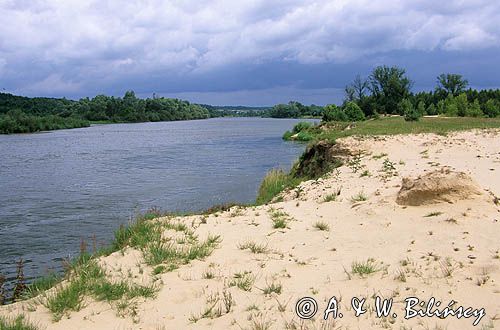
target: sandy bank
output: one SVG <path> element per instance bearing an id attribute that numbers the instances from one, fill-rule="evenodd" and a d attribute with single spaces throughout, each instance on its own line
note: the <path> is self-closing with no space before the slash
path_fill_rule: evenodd
<path id="1" fill-rule="evenodd" d="M 204 260 L 196 260 L 171 272 L 153 275 L 153 268 L 146 265 L 141 252 L 130 248 L 101 259 L 100 263 L 109 279 L 127 279 L 135 283 L 157 283 L 159 291 L 155 299 L 135 299 L 122 311 L 115 305 L 86 298 L 83 309 L 64 316 L 57 323 L 42 304 L 37 303 L 41 298 L 0 308 L 0 315 L 12 316 L 21 313 L 41 328 L 52 329 L 350 329 L 490 329 L 500 326 L 500 206 L 494 203 L 494 196 L 500 196 L 500 130 L 452 133 L 446 136 L 428 134 L 363 138 L 349 137 L 340 142 L 355 150 L 361 151 L 360 155 L 322 179 L 304 182 L 297 188 L 284 194 L 283 202 L 244 209 L 234 208 L 227 212 L 205 216 L 193 216 L 175 219 L 189 226 L 202 238 L 212 234 L 220 235 L 222 240 L 217 249 Z M 418 177 L 437 170 L 463 172 L 477 185 L 480 194 L 472 194 L 458 200 L 414 206 L 399 205 L 396 201 L 404 177 Z M 416 317 L 405 321 L 406 298 L 414 297 L 427 302 L 432 296 L 441 302 L 443 308 L 453 301 L 459 306 L 483 309 L 486 313 L 477 327 L 473 327 L 474 318 L 461 318 Z M 320 310 L 312 320 L 301 320 L 295 313 L 296 301 L 305 296 L 316 299 Z M 375 296 L 393 300 L 392 313 L 397 313 L 397 317 L 376 318 Z M 332 296 L 337 298 L 343 318 L 326 321 L 322 320 L 322 314 Z M 365 314 L 355 318 L 351 302 L 352 297 L 367 298 Z M 285 228 L 273 228 L 273 221 L 284 221 Z M 166 231 L 165 236 L 177 234 Z"/>

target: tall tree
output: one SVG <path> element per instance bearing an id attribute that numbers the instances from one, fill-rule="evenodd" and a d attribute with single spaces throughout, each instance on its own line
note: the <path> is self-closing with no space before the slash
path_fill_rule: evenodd
<path id="1" fill-rule="evenodd" d="M 446 95 L 451 94 L 454 96 L 456 96 L 464 92 L 468 85 L 468 80 L 464 79 L 462 75 L 456 74 L 442 74 L 437 77 L 437 83 L 436 92 L 442 93 Z"/>
<path id="2" fill-rule="evenodd" d="M 384 113 L 396 113 L 398 110 L 398 104 L 410 95 L 410 90 L 413 83 L 406 75 L 406 70 L 398 67 L 379 66 L 375 68 L 369 78 L 370 84 L 369 88 L 376 100 L 377 110 Z"/>
<path id="3" fill-rule="evenodd" d="M 357 75 L 352 83 L 346 86 L 345 89 L 346 97 L 347 101 L 359 101 L 363 99 L 366 95 L 367 90 L 368 92 L 369 82 L 365 79 L 364 79 L 359 75 Z"/>

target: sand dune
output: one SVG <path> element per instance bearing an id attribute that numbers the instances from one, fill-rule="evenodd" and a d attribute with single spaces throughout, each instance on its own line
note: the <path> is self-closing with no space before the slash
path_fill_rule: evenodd
<path id="1" fill-rule="evenodd" d="M 178 220 L 194 228 L 201 238 L 215 233 L 223 238 L 219 246 L 206 260 L 196 260 L 174 271 L 152 276 L 153 269 L 145 264 L 141 252 L 130 248 L 101 259 L 100 263 L 111 279 L 127 278 L 137 283 L 156 283 L 160 289 L 156 299 L 135 299 L 122 311 L 113 304 L 97 302 L 88 297 L 81 311 L 70 313 L 57 322 L 52 322 L 52 315 L 36 299 L 1 307 L 0 315 L 12 316 L 22 313 L 31 321 L 46 329 L 412 329 L 492 329 L 500 326 L 500 207 L 494 196 L 500 196 L 500 130 L 456 132 L 445 137 L 431 134 L 342 139 L 341 143 L 361 153 L 323 179 L 304 182 L 297 188 L 284 194 L 280 202 L 257 207 L 237 208 L 208 216 L 188 216 Z M 462 172 L 477 189 L 454 199 L 424 203 L 419 206 L 401 205 L 396 202 L 404 178 L 416 178 L 436 171 L 450 174 Z M 426 302 L 433 297 L 442 302 L 441 310 L 454 300 L 453 309 L 471 307 L 477 313 L 469 318 L 415 317 L 405 321 L 406 298 L 415 297 Z M 318 303 L 318 312 L 314 318 L 304 321 L 295 314 L 296 302 L 303 297 L 313 297 Z M 390 317 L 376 317 L 375 296 L 394 300 Z M 344 318 L 322 320 L 323 313 L 333 295 Z M 351 301 L 353 297 L 366 298 L 365 314 L 355 318 Z M 483 307 L 486 314 L 477 327 L 472 326 Z M 273 228 L 273 220 L 284 222 L 285 228 Z M 453 180 L 460 181 L 461 176 L 455 176 Z"/>

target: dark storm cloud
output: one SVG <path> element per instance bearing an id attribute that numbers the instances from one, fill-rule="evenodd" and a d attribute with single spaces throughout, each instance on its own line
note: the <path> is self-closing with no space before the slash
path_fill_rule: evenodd
<path id="1" fill-rule="evenodd" d="M 231 1 L 227 0 L 211 1 L 190 0 L 186 1 L 88 1 L 84 2 L 56 0 L 36 1 L 8 1 L 0 1 L 0 87 L 19 94 L 77 97 L 100 93 L 121 94 L 127 89 L 135 89 L 140 95 L 161 94 L 196 95 L 197 101 L 220 98 L 220 103 L 241 101 L 257 103 L 278 101 L 290 96 L 291 91 L 304 101 L 316 96 L 318 104 L 329 102 L 329 91 L 333 91 L 332 102 L 341 97 L 340 89 L 357 73 L 367 75 L 373 66 L 380 64 L 395 64 L 405 67 L 416 82 L 415 88 L 433 87 L 436 74 L 449 71 L 465 73 L 474 86 L 500 86 L 498 64 L 500 49 L 500 4 L 494 1 L 449 1 L 445 3 L 427 0 L 397 1 L 327 1 Z"/>

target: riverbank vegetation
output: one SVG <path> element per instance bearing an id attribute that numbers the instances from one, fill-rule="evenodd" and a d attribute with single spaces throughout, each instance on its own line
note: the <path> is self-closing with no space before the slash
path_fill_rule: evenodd
<path id="1" fill-rule="evenodd" d="M 93 122 L 107 123 L 128 122 L 149 122 L 202 119 L 211 117 L 209 111 L 204 107 L 181 100 L 158 97 L 147 99 L 138 99 L 133 91 L 127 91 L 123 98 L 100 95 L 93 98 L 83 98 L 78 101 L 50 98 L 30 98 L 0 93 L 0 133 L 6 134 L 13 133 L 25 133 L 66 128 L 87 127 Z"/>

